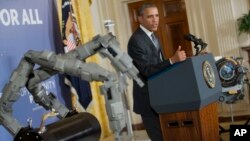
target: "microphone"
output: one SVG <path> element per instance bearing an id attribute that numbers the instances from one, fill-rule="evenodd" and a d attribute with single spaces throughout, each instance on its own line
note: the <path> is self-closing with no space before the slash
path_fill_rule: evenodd
<path id="1" fill-rule="evenodd" d="M 196 37 L 194 35 L 190 34 L 186 34 L 185 36 L 184 34 L 184 39 L 188 41 L 194 41 Z"/>
<path id="2" fill-rule="evenodd" d="M 184 39 L 188 41 L 192 41 L 195 45 L 194 47 L 196 50 L 196 54 L 194 55 L 198 55 L 201 51 L 205 49 L 207 45 L 207 43 L 203 42 L 202 39 L 198 38 L 195 36 L 189 33 L 189 34 L 184 35 Z"/>

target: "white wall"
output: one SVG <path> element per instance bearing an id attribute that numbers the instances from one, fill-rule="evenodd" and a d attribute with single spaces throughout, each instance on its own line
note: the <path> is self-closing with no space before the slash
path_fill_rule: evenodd
<path id="1" fill-rule="evenodd" d="M 185 0 L 187 8 L 187 12 L 190 30 L 193 33 L 203 38 L 208 44 L 208 51 L 212 52 L 215 55 L 230 56 L 239 55 L 239 49 L 241 42 L 238 41 L 238 34 L 236 22 L 236 19 L 244 13 L 247 13 L 249 8 L 249 1 L 247 0 L 189 0 Z"/>

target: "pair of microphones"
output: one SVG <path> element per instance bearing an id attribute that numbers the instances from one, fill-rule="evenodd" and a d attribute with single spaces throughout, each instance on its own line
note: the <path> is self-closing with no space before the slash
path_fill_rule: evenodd
<path id="1" fill-rule="evenodd" d="M 185 36 L 184 34 L 184 39 L 188 41 L 190 41 L 194 43 L 194 47 L 196 50 L 196 55 L 195 53 L 196 57 L 198 55 L 206 48 L 207 44 L 208 43 L 202 42 L 204 41 L 200 38 L 197 38 L 197 37 L 191 34 L 186 34 Z"/>

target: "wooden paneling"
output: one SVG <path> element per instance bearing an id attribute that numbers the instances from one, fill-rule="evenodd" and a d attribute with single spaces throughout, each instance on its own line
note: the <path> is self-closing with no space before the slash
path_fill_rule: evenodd
<path id="1" fill-rule="evenodd" d="M 140 2 L 129 3 L 128 6 L 130 21 L 131 26 L 132 30 L 133 33 L 137 28 L 138 28 L 139 24 L 137 17 L 137 9 L 145 2 L 143 1 L 138 1 Z"/>
<path id="2" fill-rule="evenodd" d="M 185 3 L 184 3 L 180 1 L 163 1 L 163 13 L 164 17 L 168 18 L 172 18 L 180 16 L 184 15 L 182 14 L 185 13 Z"/>
<path id="3" fill-rule="evenodd" d="M 160 17 L 160 22 L 159 27 L 157 33 L 156 33 L 160 40 L 163 46 L 163 51 L 164 55 L 168 58 L 172 56 L 180 44 L 182 47 L 182 49 L 186 51 L 188 57 L 193 55 L 191 44 L 189 41 L 185 41 L 183 37 L 185 34 L 189 33 L 188 24 L 186 13 L 185 4 L 184 0 L 145 0 L 156 4 L 158 8 Z M 140 2 L 129 3 L 128 6 L 130 17 L 130 21 L 132 29 L 132 31 L 135 31 L 138 27 L 139 24 L 137 20 L 136 11 L 139 7 L 144 1 L 138 1 Z"/>
<path id="4" fill-rule="evenodd" d="M 160 119 L 163 135 L 165 141 L 219 141 L 219 127 L 217 113 L 217 102 L 210 104 L 200 110 L 196 111 L 181 112 L 164 114 L 160 114 Z"/>
<path id="5" fill-rule="evenodd" d="M 160 15 L 160 19 L 161 36 L 166 38 L 162 38 L 162 41 L 165 46 L 164 50 L 165 54 L 167 57 L 171 57 L 174 53 L 180 44 L 182 47 L 182 49 L 186 51 L 188 57 L 193 55 L 191 43 L 187 41 L 183 38 L 184 35 L 189 33 L 188 23 L 186 13 L 185 3 L 184 0 L 158 0 L 159 10 L 161 14 Z"/>

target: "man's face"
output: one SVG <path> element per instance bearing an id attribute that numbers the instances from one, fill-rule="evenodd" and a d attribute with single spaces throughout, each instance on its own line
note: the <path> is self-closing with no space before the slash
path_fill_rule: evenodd
<path id="1" fill-rule="evenodd" d="M 148 8 L 144 9 L 143 14 L 143 15 L 138 17 L 140 24 L 150 31 L 152 31 L 153 32 L 157 30 L 159 23 L 159 16 L 158 9 L 155 7 L 150 7 L 152 8 Z"/>

